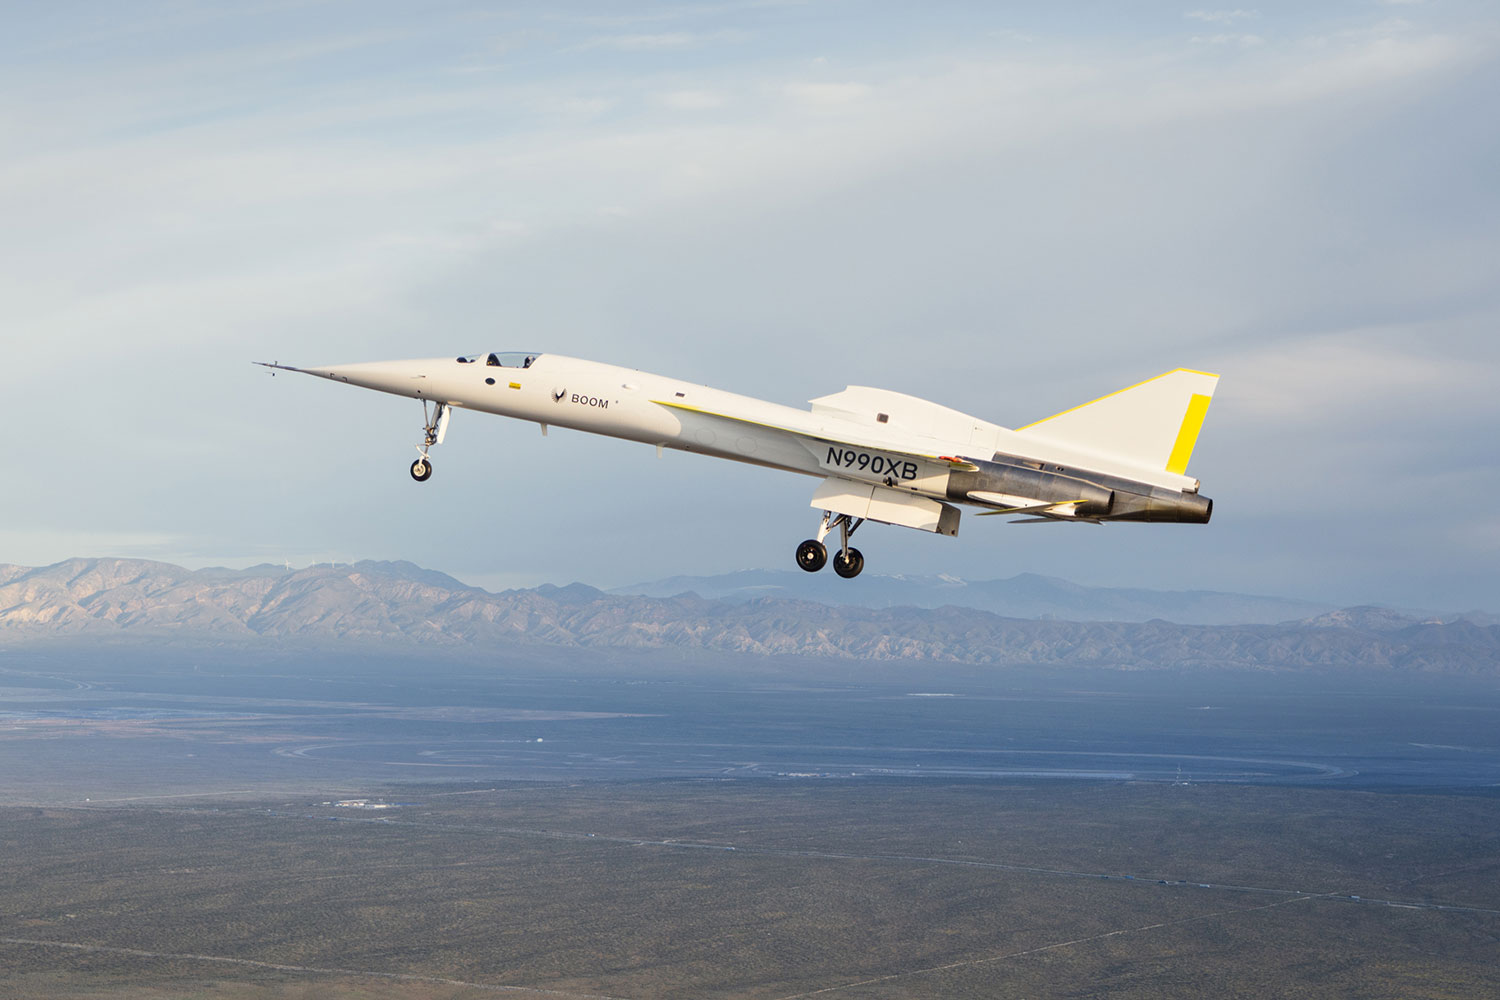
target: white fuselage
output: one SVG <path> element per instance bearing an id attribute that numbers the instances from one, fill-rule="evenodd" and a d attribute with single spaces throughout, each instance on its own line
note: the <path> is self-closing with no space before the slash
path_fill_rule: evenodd
<path id="1" fill-rule="evenodd" d="M 1059 520 L 1126 520 L 1207 522 L 1213 506 L 1183 472 L 1217 376 L 1180 369 L 1019 430 L 1007 429 L 942 405 L 888 390 L 856 386 L 811 401 L 810 409 L 795 408 L 646 372 L 559 355 L 518 353 L 368 363 L 291 369 L 435 404 L 412 476 L 422 482 L 432 473 L 426 447 L 442 441 L 452 409 L 474 410 L 593 433 L 820 477 L 811 505 L 858 522 L 867 519 L 950 535 L 958 533 L 958 503 L 989 508 L 985 513 L 1024 514 Z"/>
<path id="2" fill-rule="evenodd" d="M 487 364 L 483 354 L 466 363 L 450 358 L 364 363 L 299 369 L 305 372 L 367 388 L 494 414 L 821 477 L 835 472 L 847 478 L 878 483 L 893 479 L 898 487 L 937 497 L 945 495 L 948 463 L 880 453 L 880 448 L 936 455 L 947 442 L 926 435 L 861 421 L 856 415 L 795 408 L 642 371 L 553 354 L 538 354 L 528 367 Z M 891 393 L 896 399 L 923 402 Z"/>

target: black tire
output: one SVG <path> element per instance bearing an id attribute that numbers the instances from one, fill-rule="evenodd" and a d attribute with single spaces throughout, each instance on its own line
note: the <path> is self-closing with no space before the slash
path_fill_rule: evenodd
<path id="1" fill-rule="evenodd" d="M 858 576 L 864 567 L 864 560 L 861 552 L 857 549 L 850 547 L 846 559 L 843 550 L 835 552 L 832 559 L 834 571 L 841 577 L 847 579 L 852 579 Z"/>
<path id="2" fill-rule="evenodd" d="M 808 539 L 799 544 L 796 551 L 796 561 L 798 566 L 806 572 L 816 572 L 822 569 L 827 562 L 828 556 L 827 549 L 823 544 L 813 539 Z"/>
<path id="3" fill-rule="evenodd" d="M 425 459 L 420 458 L 414 461 L 410 469 L 411 477 L 418 482 L 425 482 L 431 477 L 432 471 L 432 465 Z"/>

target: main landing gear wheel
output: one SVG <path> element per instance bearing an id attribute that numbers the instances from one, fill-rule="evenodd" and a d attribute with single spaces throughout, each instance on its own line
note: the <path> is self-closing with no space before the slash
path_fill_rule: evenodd
<path id="1" fill-rule="evenodd" d="M 424 458 L 420 458 L 413 462 L 410 468 L 410 472 L 413 479 L 418 482 L 424 482 L 428 480 L 432 473 L 432 467 L 429 461 Z"/>
<path id="2" fill-rule="evenodd" d="M 828 558 L 827 548 L 817 540 L 809 539 L 799 544 L 796 551 L 796 560 L 799 567 L 808 572 L 816 572 L 822 569 Z"/>
<path id="3" fill-rule="evenodd" d="M 829 550 L 824 541 L 834 529 L 838 529 L 841 543 L 833 554 L 834 571 L 842 578 L 851 579 L 859 575 L 864 567 L 864 560 L 860 551 L 849 546 L 849 538 L 859 526 L 864 523 L 864 519 L 842 514 L 835 516 L 826 510 L 816 538 L 806 540 L 797 547 L 796 560 L 799 567 L 808 572 L 818 572 L 828 563 Z"/>
<path id="4" fill-rule="evenodd" d="M 859 549 L 850 547 L 846 550 L 840 550 L 835 552 L 832 558 L 832 563 L 835 573 L 844 579 L 853 579 L 860 574 L 864 566 L 864 559 Z"/>

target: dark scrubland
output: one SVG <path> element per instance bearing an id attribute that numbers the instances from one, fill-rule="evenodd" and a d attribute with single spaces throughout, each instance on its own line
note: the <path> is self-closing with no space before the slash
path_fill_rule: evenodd
<path id="1" fill-rule="evenodd" d="M 498 996 L 651 998 L 1246 997 L 1492 997 L 1500 994 L 1500 693 L 1486 677 L 1386 676 L 1378 666 L 1351 673 L 997 667 L 980 664 L 495 643 L 482 656 L 342 643 L 160 643 L 124 635 L 0 645 L 0 998 L 461 998 Z M 374 811 L 329 804 L 368 796 L 399 806 Z"/>
<path id="2" fill-rule="evenodd" d="M 1488 997 L 1500 994 L 1500 798 L 1260 786 L 1075 781 L 696 780 L 405 786 L 378 790 L 400 808 L 372 811 L 333 807 L 307 796 L 249 802 L 200 800 L 116 808 L 0 808 L 0 996 L 8 997 L 447 998 L 505 995 L 718 998 L 853 997 Z M 119 950 L 84 950 L 23 942 L 54 942 Z"/>

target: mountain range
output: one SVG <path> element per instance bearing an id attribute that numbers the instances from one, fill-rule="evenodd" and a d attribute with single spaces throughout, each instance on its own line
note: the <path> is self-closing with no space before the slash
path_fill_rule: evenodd
<path id="1" fill-rule="evenodd" d="M 959 606 L 984 610 L 1006 617 L 1087 621 L 1143 622 L 1159 618 L 1182 624 L 1269 624 L 1302 619 L 1337 610 L 1333 605 L 1276 597 L 1198 590 L 1166 591 L 1137 588 L 1090 587 L 1049 576 L 1022 574 L 1006 579 L 970 581 L 947 575 L 862 575 L 854 585 L 831 574 L 810 574 L 796 570 L 746 570 L 717 576 L 680 576 L 613 589 L 609 593 L 658 597 L 691 593 L 704 598 L 739 602 L 761 598 L 801 600 L 828 605 L 851 605 L 875 608 Z"/>
<path id="2" fill-rule="evenodd" d="M 967 607 L 857 607 L 775 597 L 608 594 L 582 583 L 493 593 L 463 584 L 450 576 L 403 562 L 370 562 L 292 570 L 274 566 L 193 570 L 154 561 L 105 558 L 71 560 L 41 568 L 0 565 L 0 645 L 135 636 L 157 642 L 295 641 L 316 646 L 378 644 L 486 655 L 518 645 L 987 664 L 1078 666 L 1123 669 L 1347 669 L 1500 675 L 1500 627 L 1461 619 L 1419 619 L 1383 608 L 1343 609 L 1277 624 L 1190 624 L 1166 622 L 1023 620 Z M 1193 605 L 1196 599 L 1128 590 L 1131 607 Z M 1037 577 L 1054 593 L 1072 585 Z"/>

